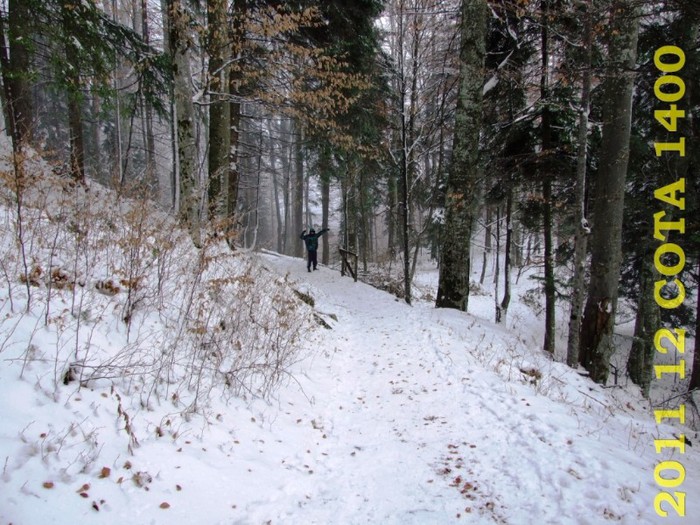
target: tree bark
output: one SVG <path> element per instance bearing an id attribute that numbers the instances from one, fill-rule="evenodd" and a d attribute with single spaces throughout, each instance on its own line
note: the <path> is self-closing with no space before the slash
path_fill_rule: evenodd
<path id="1" fill-rule="evenodd" d="M 579 114 L 578 141 L 575 195 L 575 213 L 574 218 L 576 231 L 574 245 L 574 272 L 572 283 L 571 308 L 569 322 L 569 332 L 567 344 L 567 364 L 575 368 L 578 364 L 580 337 L 581 316 L 583 308 L 585 280 L 585 261 L 589 230 L 585 216 L 586 176 L 587 168 L 588 126 L 589 118 L 592 69 L 592 0 L 587 0 L 586 7 L 583 41 L 585 56 L 583 67 L 582 86 Z"/>
<path id="2" fill-rule="evenodd" d="M 691 375 L 688 390 L 690 391 L 700 389 L 700 312 L 700 293 L 696 293 L 697 298 L 696 307 L 695 339 L 694 348 L 694 352 Z M 698 274 L 700 277 L 700 260 L 698 263 Z"/>
<path id="3" fill-rule="evenodd" d="M 550 9 L 549 0 L 541 0 L 541 58 L 540 97 L 543 105 L 541 123 L 542 161 L 545 167 L 542 171 L 543 211 L 544 261 L 545 322 L 544 350 L 552 354 L 555 350 L 555 338 L 556 318 L 555 314 L 556 300 L 556 291 L 554 271 L 552 211 L 553 213 L 552 190 L 552 175 L 549 168 L 553 145 L 552 136 L 551 113 L 549 106 L 549 63 L 550 59 L 549 46 L 549 23 Z"/>
<path id="4" fill-rule="evenodd" d="M 9 130 L 15 152 L 19 152 L 23 144 L 32 142 L 33 130 L 33 111 L 31 93 L 29 82 L 30 64 L 30 52 L 27 44 L 30 40 L 31 9 L 29 3 L 25 0 L 8 0 L 8 25 L 9 57 L 5 47 L 5 38 L 0 43 L 3 48 L 3 82 L 7 106 L 6 115 L 8 119 L 7 126 Z"/>
<path id="5" fill-rule="evenodd" d="M 609 375 L 610 359 L 614 351 L 612 338 L 617 304 L 621 259 L 621 241 L 625 183 L 628 164 L 635 63 L 639 23 L 637 3 L 630 0 L 617 0 L 612 2 L 611 11 L 607 74 L 604 84 L 604 97 L 602 147 L 594 211 L 594 227 L 591 242 L 591 275 L 581 332 L 580 360 L 595 382 L 605 384 Z"/>
<path id="6" fill-rule="evenodd" d="M 300 120 L 296 119 L 293 124 L 295 129 L 294 138 L 294 157 L 295 161 L 294 168 L 292 213 L 293 219 L 293 229 L 294 235 L 298 236 L 304 228 L 304 191 L 305 181 L 304 158 L 304 133 L 303 126 Z M 293 252 L 296 257 L 304 257 L 304 247 L 302 242 L 295 242 Z M 309 228 L 314 228 L 310 223 Z"/>
<path id="7" fill-rule="evenodd" d="M 490 206 L 486 206 L 485 230 L 484 237 L 484 249 L 482 255 L 482 266 L 480 278 L 480 285 L 484 285 L 487 266 L 492 250 L 492 228 L 491 224 L 492 218 L 492 210 Z"/>
<path id="8" fill-rule="evenodd" d="M 80 67 L 78 53 L 73 39 L 78 30 L 73 19 L 74 13 L 78 7 L 78 2 L 65 0 L 62 4 L 62 23 L 66 39 L 65 48 L 67 68 L 66 79 L 68 86 L 67 95 L 70 154 L 70 162 L 71 174 L 75 181 L 81 184 L 85 183 L 85 154 L 81 108 L 80 102 L 82 98 L 80 76 Z"/>
<path id="9" fill-rule="evenodd" d="M 387 198 L 388 203 L 387 216 L 387 224 L 388 250 L 391 263 L 396 259 L 398 239 L 397 230 L 398 193 L 397 186 L 398 179 L 393 169 L 388 177 L 387 188 L 388 197 Z"/>
<path id="10" fill-rule="evenodd" d="M 329 146 L 323 145 L 321 148 L 319 162 L 321 186 L 322 220 L 322 229 L 329 229 L 330 190 L 330 165 L 331 167 Z M 330 248 L 328 235 L 323 235 L 321 238 L 323 250 L 322 257 L 322 264 L 328 265 L 330 261 Z"/>
<path id="11" fill-rule="evenodd" d="M 275 215 L 276 228 L 277 250 L 278 253 L 284 253 L 284 241 L 285 237 L 282 233 L 284 225 L 284 219 L 282 213 L 282 203 L 279 194 L 279 188 L 280 184 L 279 180 L 278 171 L 276 168 L 276 153 L 273 148 L 271 152 L 271 171 L 272 177 L 273 203 Z M 268 127 L 268 133 L 272 135 L 271 131 Z"/>
<path id="12" fill-rule="evenodd" d="M 479 135 L 481 126 L 486 32 L 487 28 L 487 3 L 483 0 L 461 0 L 461 33 L 459 85 L 452 162 L 448 176 L 446 192 L 446 217 L 444 229 L 436 306 L 466 311 L 468 306 L 470 267 L 470 246 L 473 224 L 478 206 L 477 190 L 479 147 Z"/>
<path id="13" fill-rule="evenodd" d="M 150 191 L 151 195 L 157 199 L 159 195 L 159 182 L 156 161 L 156 153 L 155 138 L 153 126 L 153 105 L 142 97 L 142 103 L 144 123 L 146 166 L 146 181 Z M 148 20 L 148 0 L 141 0 L 140 11 L 141 9 L 141 34 L 145 44 L 150 46 L 151 42 L 150 31 Z"/>
<path id="14" fill-rule="evenodd" d="M 200 204 L 197 170 L 197 147 L 195 135 L 195 117 L 191 87 L 191 75 L 189 59 L 188 26 L 189 17 L 184 8 L 181 0 L 166 0 L 169 33 L 168 37 L 169 49 L 172 65 L 175 114 L 175 136 L 177 147 L 177 172 L 179 176 L 179 216 L 181 221 L 187 228 L 196 247 L 201 246 Z"/>
<path id="15" fill-rule="evenodd" d="M 635 324 L 634 337 L 627 364 L 628 373 L 632 382 L 640 386 L 644 397 L 648 398 L 653 376 L 653 367 L 656 350 L 654 344 L 654 335 L 660 324 L 660 315 L 659 308 L 654 298 L 654 279 L 653 250 L 647 249 L 642 263 L 640 293 Z"/>
<path id="16" fill-rule="evenodd" d="M 402 152 L 402 158 L 400 170 L 400 191 L 401 195 L 400 212 L 402 239 L 403 264 L 404 284 L 404 299 L 407 304 L 411 304 L 410 258 L 409 231 L 409 176 L 408 153 L 406 150 L 408 146 L 406 139 L 406 124 L 405 119 L 402 115 L 402 137 L 403 141 Z"/>
<path id="17" fill-rule="evenodd" d="M 229 113 L 230 137 L 226 186 L 227 187 L 226 208 L 229 230 L 227 237 L 230 246 L 233 247 L 234 233 L 238 201 L 240 171 L 239 167 L 242 106 L 241 97 L 241 86 L 243 78 L 242 69 L 242 62 L 244 54 L 244 45 L 245 35 L 244 22 L 247 12 L 248 5 L 246 0 L 233 0 L 233 13 L 229 38 L 233 55 L 236 59 L 229 71 L 229 87 L 228 91 L 230 98 Z"/>
<path id="18" fill-rule="evenodd" d="M 504 294 L 503 299 L 500 305 L 501 311 L 501 320 L 505 325 L 509 305 L 511 298 L 511 280 L 510 276 L 512 263 L 511 258 L 513 235 L 512 206 L 513 202 L 513 190 L 511 186 L 508 190 L 506 209 L 506 232 L 504 266 Z"/>
<path id="19" fill-rule="evenodd" d="M 552 208 L 552 182 L 549 174 L 545 174 L 545 179 L 542 183 L 543 187 L 543 198 L 544 202 L 543 217 L 544 257 L 544 281 L 545 303 L 545 331 L 543 349 L 551 354 L 555 352 L 556 306 L 556 287 L 554 271 Z"/>
<path id="20" fill-rule="evenodd" d="M 229 155 L 231 138 L 230 113 L 230 103 L 228 99 L 228 69 L 225 64 L 229 56 L 227 22 L 227 0 L 207 0 L 207 17 L 208 27 L 207 36 L 209 96 L 209 127 L 208 192 L 209 220 L 226 215 L 225 177 L 229 169 Z"/>

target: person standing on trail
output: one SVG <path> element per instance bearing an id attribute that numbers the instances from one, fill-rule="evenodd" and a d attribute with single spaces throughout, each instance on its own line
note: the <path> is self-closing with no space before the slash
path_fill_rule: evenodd
<path id="1" fill-rule="evenodd" d="M 300 237 L 305 243 L 308 254 L 307 271 L 311 272 L 312 265 L 314 272 L 317 268 L 317 260 L 318 238 L 329 230 L 326 228 L 317 233 L 312 227 L 307 235 L 306 233 L 306 229 L 303 230 Z"/>

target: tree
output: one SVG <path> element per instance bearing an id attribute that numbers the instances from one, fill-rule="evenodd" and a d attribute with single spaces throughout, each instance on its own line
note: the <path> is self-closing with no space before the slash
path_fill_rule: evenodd
<path id="1" fill-rule="evenodd" d="M 604 84 L 603 133 L 599 175 L 596 188 L 591 245 L 591 274 L 581 331 L 581 343 L 579 359 L 594 381 L 604 384 L 607 380 L 610 368 L 610 358 L 614 350 L 612 338 L 617 304 L 621 259 L 622 222 L 626 174 L 628 165 L 633 91 L 639 21 L 639 6 L 633 0 L 613 0 L 610 5 L 608 56 Z"/>
<path id="2" fill-rule="evenodd" d="M 556 291 L 554 269 L 553 220 L 553 204 L 551 162 L 554 146 L 552 123 L 552 112 L 550 108 L 550 88 L 549 83 L 550 67 L 549 20 L 551 16 L 549 0 L 541 0 L 541 57 L 540 94 L 542 106 L 541 127 L 542 168 L 543 222 L 544 248 L 544 280 L 545 302 L 545 323 L 544 350 L 553 354 L 555 349 L 555 319 Z"/>
<path id="3" fill-rule="evenodd" d="M 15 151 L 19 151 L 24 143 L 31 143 L 33 134 L 33 115 L 32 100 L 30 88 L 31 62 L 30 36 L 32 32 L 32 2 L 25 0 L 9 0 L 8 4 L 7 35 L 1 34 L 2 58 L 1 65 L 5 98 L 6 116 L 6 123 L 9 129 Z M 5 47 L 5 37 L 9 42 L 9 46 Z"/>
<path id="4" fill-rule="evenodd" d="M 176 174 L 179 178 L 179 214 L 181 222 L 186 226 L 195 245 L 201 246 L 200 201 L 197 173 L 198 165 L 198 152 L 195 134 L 195 116 L 191 83 L 191 73 L 189 57 L 190 39 L 188 28 L 190 17 L 181 0 L 166 0 L 165 24 L 168 31 L 168 51 L 170 56 L 173 87 L 175 135 L 177 160 L 176 165 Z"/>
<path id="5" fill-rule="evenodd" d="M 79 25 L 81 21 L 79 14 L 82 9 L 79 0 L 65 0 L 61 5 L 61 22 L 63 26 L 64 46 L 66 61 L 66 76 L 68 107 L 68 122 L 70 146 L 70 167 L 73 178 L 80 183 L 85 183 L 85 152 L 83 136 L 83 127 L 81 109 L 81 100 L 82 96 L 80 75 L 81 69 L 79 54 L 79 43 L 74 36 L 78 34 L 80 30 Z"/>
<path id="6" fill-rule="evenodd" d="M 292 210 L 291 232 L 295 239 L 304 228 L 304 197 L 305 177 L 304 146 L 304 131 L 302 123 L 298 120 L 292 122 L 294 135 L 294 176 L 292 179 Z M 295 242 L 293 253 L 296 257 L 302 257 L 304 253 L 304 248 L 301 242 Z"/>
<path id="7" fill-rule="evenodd" d="M 454 136 L 452 159 L 447 182 L 446 197 L 446 215 L 441 249 L 442 257 L 440 269 L 436 306 L 466 311 L 468 305 L 470 269 L 470 246 L 473 224 L 478 209 L 479 139 L 481 124 L 487 12 L 487 3 L 483 0 L 461 0 L 461 33 L 459 87 Z"/>
<path id="8" fill-rule="evenodd" d="M 700 334 L 700 293 L 697 293 L 696 311 L 695 314 L 696 318 L 695 327 L 695 334 L 694 353 L 692 365 L 691 375 L 688 387 L 688 391 L 699 390 L 700 388 L 700 337 L 697 336 Z M 700 259 L 699 257 L 698 267 L 697 282 L 700 283 Z"/>
<path id="9" fill-rule="evenodd" d="M 505 323 L 511 298 L 510 280 L 511 268 L 518 250 L 514 235 L 517 230 L 517 205 L 526 173 L 538 171 L 529 167 L 537 149 L 535 126 L 537 120 L 535 111 L 530 111 L 528 104 L 528 94 L 534 91 L 527 85 L 525 71 L 534 62 L 536 50 L 541 40 L 541 28 L 536 35 L 534 19 L 524 15 L 526 6 L 501 3 L 492 5 L 487 44 L 486 71 L 487 80 L 484 90 L 482 142 L 484 172 L 491 174 L 484 182 L 486 212 L 483 217 L 484 247 L 480 283 L 484 284 L 488 258 L 492 251 L 492 242 L 501 247 L 501 231 L 505 230 L 503 269 L 501 273 L 499 250 L 496 250 L 494 272 L 496 321 Z M 503 299 L 499 298 L 501 274 L 503 274 Z M 493 220 L 494 211 L 497 218 Z"/>
<path id="10" fill-rule="evenodd" d="M 226 177 L 229 169 L 229 153 L 231 146 L 230 106 L 228 92 L 229 87 L 227 62 L 230 56 L 228 41 L 227 0 L 207 0 L 207 50 L 209 58 L 208 67 L 209 115 L 209 141 L 208 174 L 209 220 L 224 216 L 226 211 L 224 190 Z"/>
<path id="11" fill-rule="evenodd" d="M 574 220 L 575 231 L 574 250 L 571 305 L 569 321 L 569 333 L 567 345 L 567 364 L 572 367 L 577 367 L 579 359 L 580 329 L 584 298 L 586 250 L 590 231 L 586 217 L 586 185 L 589 115 L 590 110 L 592 79 L 593 55 L 593 0 L 587 0 L 585 4 L 583 36 L 582 42 L 584 57 L 582 68 L 582 77 L 581 96 L 579 106 L 578 143 L 574 205 L 575 209 Z"/>
<path id="12" fill-rule="evenodd" d="M 228 110 L 229 126 L 228 168 L 226 172 L 226 215 L 231 232 L 235 225 L 235 218 L 237 210 L 240 173 L 239 169 L 242 105 L 242 83 L 244 66 L 245 18 L 247 14 L 248 5 L 246 0 L 234 0 L 232 17 L 229 26 L 229 38 L 231 55 L 234 59 L 232 64 L 229 68 L 228 85 L 228 92 L 230 97 Z M 230 233 L 227 237 L 231 246 L 233 241 Z"/>
<path id="13" fill-rule="evenodd" d="M 9 44 L 0 55 L 6 99 L 5 107 L 14 143 L 31 142 L 33 134 L 41 134 L 45 139 L 40 146 L 55 150 L 58 159 L 62 156 L 76 180 L 83 181 L 88 168 L 86 151 L 89 141 L 98 133 L 86 134 L 87 125 L 92 125 L 93 133 L 98 125 L 100 101 L 110 103 L 117 99 L 110 79 L 120 63 L 128 63 L 133 71 L 134 100 L 141 99 L 158 108 L 158 99 L 164 92 L 162 54 L 149 46 L 139 34 L 110 17 L 94 2 L 49 0 L 43 1 L 25 0 L 21 2 L 10 1 L 6 27 Z M 94 110 L 92 118 L 86 120 L 85 115 Z M 92 147 L 99 148 L 98 138 Z"/>
<path id="14" fill-rule="evenodd" d="M 654 298 L 653 291 L 653 283 L 655 276 L 653 261 L 653 250 L 650 242 L 644 242 L 647 248 L 640 273 L 641 280 L 639 293 L 638 308 L 634 331 L 634 337 L 627 364 L 628 373 L 632 382 L 640 386 L 643 395 L 648 398 L 650 391 L 653 375 L 653 367 L 656 350 L 654 343 L 654 335 L 661 325 L 659 308 Z"/>

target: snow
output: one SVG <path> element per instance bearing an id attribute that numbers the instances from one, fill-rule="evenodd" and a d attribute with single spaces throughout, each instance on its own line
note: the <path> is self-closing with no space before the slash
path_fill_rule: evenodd
<path id="1" fill-rule="evenodd" d="M 314 308 L 300 304 L 293 314 L 304 326 L 297 359 L 272 397 L 249 395 L 234 397 L 219 388 L 197 412 L 172 397 L 147 396 L 136 378 L 93 380 L 86 386 L 58 381 L 64 356 L 77 350 L 53 323 L 46 327 L 41 307 L 22 313 L 20 285 L 14 289 L 12 310 L 7 286 L 0 288 L 0 361 L 0 522 L 18 524 L 234 524 L 443 524 L 458 523 L 489 524 L 661 524 L 654 511 L 654 467 L 661 459 L 679 459 L 686 469 L 687 519 L 668 517 L 662 523 L 694 523 L 700 512 L 700 460 L 696 444 L 682 455 L 656 455 L 653 438 L 685 434 L 695 443 L 694 430 L 655 424 L 649 405 L 631 388 L 602 388 L 539 350 L 542 323 L 533 310 L 515 299 L 506 326 L 492 323 L 493 298 L 486 293 L 470 298 L 470 314 L 435 309 L 427 299 L 410 306 L 388 294 L 339 274 L 336 269 L 324 267 L 308 274 L 302 260 L 267 253 L 240 256 L 257 268 L 255 280 L 271 292 L 282 282 L 314 298 Z M 115 354 L 140 344 L 157 354 L 158 342 L 168 337 L 166 320 L 178 317 L 176 301 L 159 311 L 142 311 L 129 332 L 119 318 L 125 296 L 85 295 L 90 316 L 83 320 L 94 354 Z M 77 320 L 60 312 L 70 308 L 67 294 L 55 293 L 50 309 L 62 323 Z M 416 284 L 430 291 L 436 282 L 436 270 L 428 263 L 422 265 Z M 525 277 L 516 285 L 514 297 L 524 294 L 529 284 Z M 317 314 L 331 329 L 313 322 Z M 222 266 L 217 276 L 236 271 Z"/>

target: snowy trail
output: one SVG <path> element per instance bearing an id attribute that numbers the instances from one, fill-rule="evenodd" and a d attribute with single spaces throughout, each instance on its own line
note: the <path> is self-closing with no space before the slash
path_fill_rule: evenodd
<path id="1" fill-rule="evenodd" d="M 639 458 L 633 450 L 621 455 L 612 430 L 587 426 L 589 416 L 539 395 L 525 382 L 506 382 L 472 356 L 478 345 L 484 346 L 484 328 L 478 325 L 470 336 L 470 326 L 482 324 L 458 313 L 438 311 L 427 306 L 409 307 L 389 295 L 324 268 L 309 275 L 299 260 L 269 255 L 266 260 L 315 298 L 317 310 L 338 315 L 332 330 L 318 330 L 313 343 L 325 351 L 323 371 L 315 370 L 308 392 L 314 396 L 314 425 L 322 434 L 321 446 L 316 453 L 315 481 L 308 504 L 289 508 L 279 519 L 286 523 L 530 523 L 535 515 L 539 523 L 654 523 L 650 494 L 654 478 L 636 479 L 624 474 L 634 465 L 635 472 L 653 457 Z M 493 325 L 491 345 L 502 344 L 508 337 Z M 581 490 L 581 480 L 594 489 Z"/>
<path id="2" fill-rule="evenodd" d="M 531 346 L 536 317 L 523 310 L 510 330 L 487 321 L 492 299 L 474 296 L 470 315 L 419 303 L 411 307 L 385 293 L 326 268 L 308 274 L 302 260 L 266 253 L 259 257 L 275 281 L 287 276 L 294 288 L 313 297 L 316 313 L 333 328 L 318 327 L 304 336 L 301 358 L 272 400 L 213 397 L 201 413 L 181 417 L 181 408 L 164 399 L 145 410 L 136 390 L 129 399 L 123 387 L 44 390 L 51 364 L 34 363 L 24 379 L 17 379 L 16 366 L 0 368 L 0 398 L 4 400 L 0 440 L 5 465 L 0 476 L 0 523 L 181 525 L 437 525 L 468 524 L 543 525 L 658 524 L 652 503 L 659 490 L 654 481 L 654 466 L 662 457 L 654 454 L 653 437 L 679 432 L 677 428 L 655 425 L 647 406 L 625 391 L 601 389 Z M 688 525 L 700 514 L 700 452 L 695 445 L 683 457 L 688 519 L 665 518 L 663 524 Z M 128 452 L 122 404 L 139 436 L 139 445 Z M 56 454 L 46 454 L 48 436 L 62 436 Z M 519 325 L 522 318 L 534 326 Z"/>

